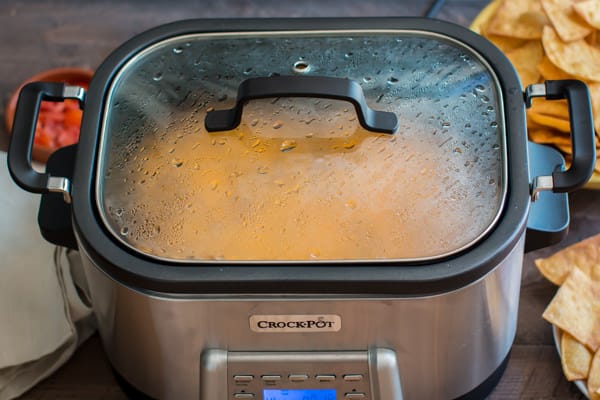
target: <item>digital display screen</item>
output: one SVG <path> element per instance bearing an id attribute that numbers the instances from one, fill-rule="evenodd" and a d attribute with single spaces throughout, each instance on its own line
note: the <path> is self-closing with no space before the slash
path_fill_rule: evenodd
<path id="1" fill-rule="evenodd" d="M 336 389 L 263 389 L 263 400 L 336 400 Z"/>

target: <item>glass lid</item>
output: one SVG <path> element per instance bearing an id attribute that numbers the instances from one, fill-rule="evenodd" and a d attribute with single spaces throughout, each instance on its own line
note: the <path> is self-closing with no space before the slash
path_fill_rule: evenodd
<path id="1" fill-rule="evenodd" d="M 473 246 L 489 232 L 499 218 L 506 191 L 506 170 L 502 100 L 497 78 L 483 59 L 463 44 L 442 36 L 420 32 L 396 30 L 392 31 L 248 32 L 180 36 L 154 44 L 133 57 L 116 73 L 105 103 L 96 188 L 98 206 L 103 223 L 117 240 L 140 254 L 171 262 L 237 261 L 242 262 L 298 261 L 346 262 L 386 260 L 410 261 L 442 258 Z"/>

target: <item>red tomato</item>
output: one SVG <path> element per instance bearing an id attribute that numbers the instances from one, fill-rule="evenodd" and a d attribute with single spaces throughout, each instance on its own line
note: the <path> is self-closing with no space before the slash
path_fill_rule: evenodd
<path id="1" fill-rule="evenodd" d="M 80 127 L 81 123 L 82 113 L 76 100 L 66 100 L 63 102 L 54 102 L 42 101 L 40 108 L 34 141 L 35 145 L 48 148 L 52 150 L 75 143 L 78 141 Z"/>

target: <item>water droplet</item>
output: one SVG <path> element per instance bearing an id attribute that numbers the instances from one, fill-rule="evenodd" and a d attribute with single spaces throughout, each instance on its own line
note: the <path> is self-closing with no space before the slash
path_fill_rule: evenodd
<path id="1" fill-rule="evenodd" d="M 481 92 L 485 91 L 485 87 L 482 85 L 478 85 L 474 88 L 478 91 Z"/>
<path id="2" fill-rule="evenodd" d="M 488 111 L 493 111 L 494 109 L 494 107 L 490 105 L 491 106 L 489 106 L 485 109 Z"/>
<path id="3" fill-rule="evenodd" d="M 245 69 L 243 73 L 244 75 L 248 75 L 254 70 L 252 69 L 254 68 L 250 67 L 246 69 Z"/>
<path id="4" fill-rule="evenodd" d="M 162 72 L 157 72 L 153 77 L 152 79 L 155 81 L 159 81 L 162 80 L 163 76 Z"/>
<path id="5" fill-rule="evenodd" d="M 450 127 L 451 125 L 452 124 L 448 121 L 444 121 L 442 124 L 442 127 Z"/>
<path id="6" fill-rule="evenodd" d="M 120 233 L 123 236 L 127 236 L 129 232 L 129 228 L 126 226 L 121 228 Z"/>
<path id="7" fill-rule="evenodd" d="M 356 208 L 356 202 L 352 200 L 350 200 L 346 202 L 345 205 L 347 208 L 354 209 Z"/>
<path id="8" fill-rule="evenodd" d="M 495 150 L 497 150 L 501 147 L 500 146 L 499 144 L 495 144 L 491 147 Z"/>
<path id="9" fill-rule="evenodd" d="M 260 166 L 257 168 L 257 172 L 260 174 L 264 174 L 263 175 L 268 173 L 269 171 L 269 167 L 267 166 Z"/>
<path id="10" fill-rule="evenodd" d="M 495 121 L 494 121 L 490 123 L 490 127 L 494 128 L 498 127 L 498 123 Z"/>
<path id="11" fill-rule="evenodd" d="M 177 54 L 181 54 L 183 51 L 183 47 L 179 46 L 174 48 L 173 49 L 173 53 Z"/>
<path id="12" fill-rule="evenodd" d="M 489 97 L 485 96 L 484 94 L 482 97 L 481 95 L 481 101 L 485 103 L 488 103 L 489 101 Z"/>
<path id="13" fill-rule="evenodd" d="M 387 80 L 388 84 L 396 84 L 399 80 L 396 78 L 392 76 L 393 77 L 391 77 Z"/>
<path id="14" fill-rule="evenodd" d="M 372 81 L 372 77 L 367 76 L 363 78 L 363 81 L 366 83 L 368 83 Z"/>
<path id="15" fill-rule="evenodd" d="M 491 186 L 492 185 L 496 183 L 495 179 L 491 178 L 491 180 L 490 178 L 488 182 Z"/>
<path id="16" fill-rule="evenodd" d="M 456 153 L 458 153 L 462 154 L 462 149 L 460 147 L 456 147 L 453 151 Z"/>
<path id="17" fill-rule="evenodd" d="M 210 182 L 210 187 L 212 191 L 216 190 L 219 184 L 219 181 L 218 180 L 214 180 Z"/>
<path id="18" fill-rule="evenodd" d="M 315 259 L 320 257 L 321 254 L 319 250 L 317 249 L 312 249 L 310 252 L 310 257 Z"/>
<path id="19" fill-rule="evenodd" d="M 346 149 L 351 149 L 355 147 L 356 143 L 353 141 L 348 141 L 343 144 L 343 147 Z"/>
<path id="20" fill-rule="evenodd" d="M 214 107 L 210 106 L 212 107 L 208 107 L 207 110 L 207 112 L 211 112 L 214 111 Z"/>
<path id="21" fill-rule="evenodd" d="M 350 58 L 354 55 L 353 54 L 352 52 L 347 52 L 349 53 L 345 53 L 345 58 Z"/>
<path id="22" fill-rule="evenodd" d="M 183 160 L 178 158 L 175 158 L 171 160 L 171 164 L 177 168 L 178 168 L 182 166 L 184 162 Z"/>
<path id="23" fill-rule="evenodd" d="M 115 211 L 116 216 L 121 216 L 123 214 L 124 210 L 125 209 L 119 208 Z"/>
<path id="24" fill-rule="evenodd" d="M 283 126 L 283 122 L 278 120 L 279 121 L 275 121 L 272 126 L 273 129 L 279 129 Z"/>
<path id="25" fill-rule="evenodd" d="M 288 139 L 283 141 L 280 146 L 280 151 L 284 152 L 292 150 L 297 147 L 297 143 L 296 141 L 292 139 Z"/>
<path id="26" fill-rule="evenodd" d="M 251 126 L 258 126 L 256 125 L 260 122 L 259 121 L 258 119 L 253 119 L 250 123 Z"/>

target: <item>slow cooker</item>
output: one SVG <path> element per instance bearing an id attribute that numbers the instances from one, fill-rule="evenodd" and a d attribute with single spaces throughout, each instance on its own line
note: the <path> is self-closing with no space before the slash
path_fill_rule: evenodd
<path id="1" fill-rule="evenodd" d="M 192 20 L 161 26 L 131 39 L 111 54 L 97 70 L 87 93 L 80 87 L 38 81 L 24 87 L 20 94 L 8 158 L 12 178 L 26 190 L 42 194 L 38 224 L 49 242 L 79 250 L 105 350 L 114 369 L 132 393 L 158 399 L 377 400 L 481 398 L 491 391 L 504 371 L 515 334 L 523 253 L 561 240 L 568 228 L 567 193 L 584 185 L 592 174 L 596 149 L 587 87 L 577 80 L 551 81 L 522 88 L 515 70 L 501 52 L 482 37 L 451 23 L 415 18 Z M 40 101 L 59 101 L 76 97 L 84 110 L 79 144 L 55 152 L 42 173 L 31 168 L 31 148 Z M 556 149 L 527 142 L 525 110 L 533 98 L 568 99 L 574 155 L 568 170 Z"/>

